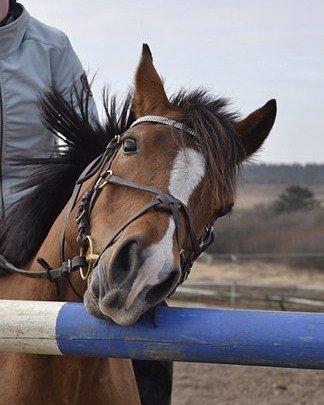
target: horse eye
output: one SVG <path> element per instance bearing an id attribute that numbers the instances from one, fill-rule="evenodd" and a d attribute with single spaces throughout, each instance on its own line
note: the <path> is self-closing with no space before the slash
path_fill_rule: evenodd
<path id="1" fill-rule="evenodd" d="M 137 150 L 137 143 L 135 139 L 132 138 L 128 138 L 123 141 L 123 150 L 125 154 L 135 153 Z"/>

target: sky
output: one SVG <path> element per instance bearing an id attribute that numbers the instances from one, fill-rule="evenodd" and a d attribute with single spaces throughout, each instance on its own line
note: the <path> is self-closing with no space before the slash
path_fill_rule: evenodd
<path id="1" fill-rule="evenodd" d="M 165 80 L 166 89 L 170 94 L 180 88 L 207 87 L 213 94 L 230 97 L 232 109 L 240 112 L 244 116 L 261 106 L 271 98 L 277 98 L 278 114 L 273 129 L 257 159 L 258 162 L 275 163 L 324 163 L 324 0 L 162 0 L 121 0 L 117 1 L 103 0 L 21 0 L 29 12 L 44 23 L 57 27 L 66 33 L 89 75 L 96 73 L 94 88 L 96 99 L 100 99 L 100 90 L 105 84 L 122 97 L 132 84 L 143 41 L 151 46 L 156 68 Z"/>

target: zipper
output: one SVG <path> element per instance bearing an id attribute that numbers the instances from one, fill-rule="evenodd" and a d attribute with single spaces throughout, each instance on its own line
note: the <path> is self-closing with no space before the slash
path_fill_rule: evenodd
<path id="1" fill-rule="evenodd" d="M 1 82 L 0 84 L 0 195 L 1 217 L 4 218 L 5 212 L 4 208 L 3 187 L 3 179 L 2 172 L 3 164 L 2 160 L 3 156 L 3 126 L 4 122 L 3 117 L 3 104 L 2 95 Z"/>

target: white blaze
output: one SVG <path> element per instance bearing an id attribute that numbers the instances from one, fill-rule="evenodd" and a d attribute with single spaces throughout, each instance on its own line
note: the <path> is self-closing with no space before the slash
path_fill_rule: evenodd
<path id="1" fill-rule="evenodd" d="M 169 191 L 171 195 L 180 200 L 187 205 L 192 194 L 203 178 L 205 174 L 205 159 L 201 153 L 191 148 L 181 149 L 178 154 L 173 164 L 172 170 L 170 174 Z"/>
<path id="2" fill-rule="evenodd" d="M 157 243 L 151 246 L 148 251 L 147 257 L 142 268 L 139 273 L 139 277 L 135 279 L 134 283 L 125 303 L 125 308 L 131 306 L 134 300 L 143 289 L 147 285 L 155 286 L 168 276 L 169 271 L 173 269 L 173 238 L 175 230 L 175 224 L 172 216 L 170 217 L 169 224 L 166 232 L 162 239 Z M 204 177 L 206 166 L 204 157 L 201 153 L 191 148 L 187 148 L 180 150 L 174 161 L 170 175 L 169 188 L 168 186 L 169 193 L 187 205 L 191 196 Z M 165 273 L 163 276 L 163 270 Z M 153 270 L 158 269 L 158 271 Z"/>

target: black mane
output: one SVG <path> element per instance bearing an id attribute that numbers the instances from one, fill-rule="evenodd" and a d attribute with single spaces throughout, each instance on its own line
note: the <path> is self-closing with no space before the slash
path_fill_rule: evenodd
<path id="1" fill-rule="evenodd" d="M 32 259 L 48 233 L 53 223 L 66 204 L 73 190 L 74 185 L 82 170 L 93 160 L 102 153 L 112 137 L 126 131 L 134 120 L 131 111 L 132 96 L 127 96 L 121 105 L 117 105 L 116 98 L 104 91 L 105 124 L 100 124 L 91 114 L 89 108 L 89 96 L 86 92 L 74 97 L 78 102 L 67 101 L 57 91 L 53 90 L 42 99 L 41 104 L 44 125 L 63 142 L 57 144 L 51 158 L 19 158 L 16 163 L 22 166 L 31 164 L 35 169 L 32 178 L 21 186 L 20 189 L 30 189 L 30 193 L 17 202 L 9 211 L 6 217 L 0 224 L 0 253 L 17 266 L 22 266 Z M 226 111 L 227 102 L 223 99 L 213 99 L 203 89 L 190 92 L 181 91 L 170 99 L 173 104 L 182 108 L 183 114 L 182 121 L 196 131 L 201 139 L 200 145 L 207 161 L 207 166 L 213 175 L 214 183 L 221 184 L 220 199 L 224 193 L 234 190 L 238 164 L 242 149 L 239 143 L 234 127 L 236 115 Z M 48 157 L 48 151 L 43 154 Z"/>
<path id="2" fill-rule="evenodd" d="M 110 97 L 107 90 L 104 94 L 105 122 L 102 126 L 91 113 L 89 106 L 90 95 L 85 92 L 78 94 L 75 90 L 70 102 L 66 101 L 57 91 L 52 90 L 40 101 L 44 125 L 58 138 L 62 141 L 57 143 L 52 154 L 48 151 L 44 151 L 45 156 L 53 155 L 48 158 L 17 158 L 14 164 L 19 164 L 23 169 L 24 165 L 32 165 L 35 169 L 32 177 L 26 182 L 18 187 L 17 190 L 32 190 L 27 195 L 14 204 L 0 224 L 0 253 L 17 266 L 24 266 L 35 254 L 48 233 L 55 220 L 63 209 L 72 193 L 74 185 L 79 175 L 87 165 L 102 153 L 113 136 L 123 133 L 130 125 L 133 120 L 130 111 L 131 97 L 127 96 L 122 104 L 118 105 L 114 96 Z"/>

